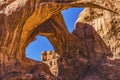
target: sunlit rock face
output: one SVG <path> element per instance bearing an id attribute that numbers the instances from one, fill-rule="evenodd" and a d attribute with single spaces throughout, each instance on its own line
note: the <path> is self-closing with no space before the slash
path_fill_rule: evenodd
<path id="1" fill-rule="evenodd" d="M 51 72 L 53 73 L 51 74 L 55 74 L 53 75 L 58 76 L 58 66 L 57 61 L 59 57 L 58 53 L 57 53 L 53 51 L 49 51 L 45 52 L 46 51 L 42 52 L 42 62 L 48 64 L 49 67 Z"/>
<path id="2" fill-rule="evenodd" d="M 11 80 L 20 80 L 18 79 L 27 80 L 64 80 L 87 80 L 91 79 L 98 80 L 120 80 L 120 59 L 119 61 L 120 48 L 119 43 L 120 45 L 120 30 L 120 17 L 120 6 L 119 8 L 120 1 L 116 0 L 100 0 L 102 1 L 94 0 L 73 0 L 75 1 L 69 0 L 50 0 L 52 1 L 46 0 L 47 1 L 39 0 L 0 0 L 0 79 Z M 55 50 L 58 54 L 60 56 L 57 62 L 58 66 L 58 77 L 55 76 L 51 73 L 47 64 L 30 59 L 26 58 L 25 53 L 25 49 L 28 44 L 35 39 L 35 35 L 41 35 L 47 37 L 52 44 Z M 76 22 L 75 27 L 73 33 L 69 33 L 67 29 L 60 11 L 71 7 L 89 7 L 84 10 L 80 15 Z M 118 60 L 110 60 L 106 57 L 112 56 L 113 54 L 113 58 L 118 58 Z"/>
<path id="3" fill-rule="evenodd" d="M 76 23 L 79 22 L 84 22 L 89 24 L 92 25 L 97 32 L 105 43 L 106 43 L 107 47 L 110 49 L 113 54 L 114 58 L 120 58 L 120 5 L 119 7 L 120 1 L 118 0 L 108 0 L 107 2 L 103 1 L 100 1 L 100 3 L 105 5 L 110 7 L 108 8 L 111 9 L 117 12 L 119 12 L 119 14 L 115 14 L 104 10 L 89 8 L 86 8 L 79 16 L 78 21 L 77 19 Z"/>

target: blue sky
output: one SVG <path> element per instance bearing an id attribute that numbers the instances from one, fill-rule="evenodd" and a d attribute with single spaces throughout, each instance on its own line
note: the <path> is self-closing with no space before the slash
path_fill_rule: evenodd
<path id="1" fill-rule="evenodd" d="M 36 40 L 30 43 L 26 49 L 26 57 L 31 58 L 35 60 L 41 61 L 41 52 L 43 51 L 54 50 L 54 49 L 51 44 L 46 37 L 37 35 L 36 38 Z M 74 24 L 79 15 L 79 13 L 84 9 L 82 8 L 69 8 L 69 9 L 62 11 L 63 16 L 66 24 L 69 31 L 70 32 L 72 32 L 74 28 Z"/>

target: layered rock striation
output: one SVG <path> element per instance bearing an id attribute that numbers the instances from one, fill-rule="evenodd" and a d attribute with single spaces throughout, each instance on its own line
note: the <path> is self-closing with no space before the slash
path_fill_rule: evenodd
<path id="1" fill-rule="evenodd" d="M 87 80 L 91 79 L 98 80 L 120 80 L 120 45 L 119 47 L 120 41 L 120 17 L 120 6 L 119 8 L 120 1 L 118 0 L 76 0 L 45 0 L 47 1 L 41 0 L 0 0 L 0 79 L 11 80 L 17 80 L 21 79 L 24 80 L 39 80 L 37 79 L 44 80 Z M 54 76 L 50 71 L 48 65 L 42 62 L 36 61 L 26 58 L 25 49 L 30 42 L 34 40 L 36 35 L 46 36 L 53 46 L 55 50 L 60 57 L 58 59 L 58 76 Z M 61 13 L 60 11 L 72 7 L 87 7 L 80 15 L 76 22 L 74 31 L 71 33 L 68 31 Z"/>

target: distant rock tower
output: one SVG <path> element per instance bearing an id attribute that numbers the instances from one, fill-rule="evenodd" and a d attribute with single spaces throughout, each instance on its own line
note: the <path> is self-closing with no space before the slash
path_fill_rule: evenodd
<path id="1" fill-rule="evenodd" d="M 50 70 L 56 77 L 58 73 L 58 69 L 57 60 L 59 57 L 59 55 L 53 51 L 49 51 L 45 52 L 46 51 L 42 52 L 42 62 L 45 63 L 50 67 Z"/>

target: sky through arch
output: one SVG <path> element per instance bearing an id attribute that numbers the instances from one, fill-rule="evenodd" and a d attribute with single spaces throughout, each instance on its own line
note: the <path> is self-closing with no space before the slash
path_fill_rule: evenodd
<path id="1" fill-rule="evenodd" d="M 36 40 L 32 42 L 27 46 L 26 51 L 26 57 L 39 61 L 41 61 L 41 52 L 44 51 L 49 51 L 50 50 L 51 51 L 55 49 L 53 47 L 47 38 L 42 36 L 37 35 L 36 38 Z M 70 8 L 66 10 L 63 10 L 62 12 L 64 19 L 64 20 L 69 31 L 70 32 L 72 32 L 74 28 L 74 24 L 78 17 L 80 13 L 81 12 L 82 12 L 84 8 Z"/>

